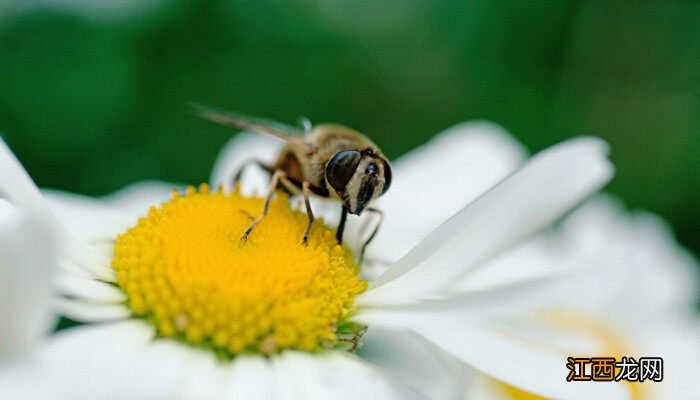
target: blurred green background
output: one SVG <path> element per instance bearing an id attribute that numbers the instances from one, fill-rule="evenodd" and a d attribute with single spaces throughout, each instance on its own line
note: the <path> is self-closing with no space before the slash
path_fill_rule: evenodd
<path id="1" fill-rule="evenodd" d="M 700 252 L 700 35 L 700 3 L 696 1 L 555 1 L 481 0 L 284 1 L 104 0 L 0 0 L 0 129 L 39 185 L 94 195 L 103 195 L 142 178 L 194 183 L 207 180 L 213 160 L 232 132 L 196 119 L 185 111 L 185 103 L 194 101 L 291 122 L 304 114 L 314 121 L 338 121 L 365 131 L 394 159 L 448 126 L 469 119 L 489 119 L 503 125 L 533 152 L 578 133 L 598 135 L 610 141 L 618 174 L 608 190 L 622 197 L 630 207 L 652 209 L 672 222 L 681 242 Z"/>

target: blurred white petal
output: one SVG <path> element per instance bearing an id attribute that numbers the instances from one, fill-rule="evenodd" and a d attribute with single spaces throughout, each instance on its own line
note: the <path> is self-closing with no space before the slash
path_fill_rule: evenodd
<path id="1" fill-rule="evenodd" d="M 667 318 L 662 321 L 646 321 L 645 325 L 640 325 L 637 329 L 636 341 L 646 354 L 663 357 L 664 361 L 664 382 L 653 382 L 654 386 L 646 388 L 655 395 L 649 398 L 670 399 L 689 399 L 697 395 L 697 384 L 688 384 L 695 381 L 700 374 L 700 328 L 700 320 L 695 312 L 684 317 L 686 318 Z"/>
<path id="2" fill-rule="evenodd" d="M 541 309 L 557 309 L 588 319 L 590 324 L 599 328 L 587 334 L 607 340 L 606 346 L 626 355 L 657 356 L 664 358 L 664 382 L 643 385 L 644 393 L 651 398 L 691 398 L 696 393 L 686 384 L 700 374 L 700 323 L 696 307 L 700 290 L 699 263 L 676 242 L 669 227 L 656 216 L 642 212 L 628 213 L 619 202 L 609 196 L 600 196 L 572 214 L 556 232 L 560 239 L 560 246 L 568 255 L 567 263 L 588 269 L 591 273 L 574 280 L 562 281 L 541 293 L 540 297 L 550 305 Z M 563 329 L 571 326 L 566 317 L 552 320 Z M 596 293 L 591 296 L 571 296 L 570 293 Z"/>
<path id="3" fill-rule="evenodd" d="M 69 264 L 73 267 L 77 267 L 90 274 L 95 278 L 107 282 L 116 282 L 116 273 L 111 267 L 111 263 L 109 259 L 95 252 L 93 248 L 76 240 L 66 232 L 59 236 L 60 242 L 58 249 L 63 260 L 60 264 Z"/>
<path id="4" fill-rule="evenodd" d="M 53 253 L 55 244 L 53 235 L 49 225 L 22 213 L 17 208 L 10 212 L 8 204 L 4 203 L 0 226 L 0 362 L 5 359 L 27 353 L 39 337 L 46 333 L 53 321 L 49 306 L 52 279 L 54 271 Z"/>
<path id="5" fill-rule="evenodd" d="M 412 333 L 405 330 L 383 329 L 377 326 L 373 326 L 365 334 L 362 339 L 364 344 L 358 353 L 363 359 L 381 368 L 388 377 L 426 398 L 441 399 L 462 399 L 466 386 L 463 366 L 452 357 L 431 343 Z"/>
<path id="6" fill-rule="evenodd" d="M 45 201 L 39 190 L 4 141 L 0 137 L 0 197 L 5 199 L 19 207 L 26 212 L 31 213 L 36 213 L 42 217 L 51 218 L 49 210 Z"/>
<path id="7" fill-rule="evenodd" d="M 8 363 L 4 363 L 0 362 L 0 398 L 14 400 L 14 399 L 29 400 L 62 400 L 66 397 L 56 393 L 55 388 L 43 380 L 37 378 L 49 375 L 51 371 L 44 365 L 38 362 L 33 355 L 29 354 L 23 357 L 15 359 Z"/>
<path id="8" fill-rule="evenodd" d="M 641 212 L 627 213 L 620 203 L 608 196 L 600 196 L 571 215 L 562 226 L 559 234 L 565 238 L 572 260 L 584 261 L 605 271 L 608 278 L 597 283 L 607 296 L 616 296 L 613 302 L 618 303 L 619 315 L 663 315 L 672 310 L 688 311 L 689 305 L 697 302 L 700 289 L 699 265 L 692 255 L 677 244 L 669 227 L 658 216 Z M 644 313 L 633 312 L 639 301 L 655 308 L 646 309 Z M 610 298 L 604 298 L 605 304 L 610 304 Z M 627 281 L 627 285 L 619 285 L 622 281 Z"/>
<path id="9" fill-rule="evenodd" d="M 146 215 L 151 206 L 157 206 L 172 198 L 172 191 L 176 190 L 181 192 L 185 190 L 186 186 L 181 184 L 175 184 L 157 181 L 143 181 L 128 186 L 118 191 L 99 199 L 100 203 L 108 205 L 131 215 L 133 219 L 134 224 L 138 217 Z"/>
<path id="10" fill-rule="evenodd" d="M 153 328 L 143 321 L 132 321 L 77 327 L 59 333 L 55 339 L 43 347 L 41 353 L 41 362 L 51 368 L 51 383 L 58 392 L 67 393 L 71 399 L 79 400 L 102 399 L 106 400 L 135 399 L 171 399 L 182 398 L 180 388 L 188 374 L 188 368 L 197 355 L 204 354 L 213 365 L 215 360 L 213 354 L 203 353 L 171 340 L 154 341 Z"/>
<path id="11" fill-rule="evenodd" d="M 226 363 L 215 359 L 212 353 L 198 349 L 190 349 L 191 354 L 182 372 L 183 377 L 180 380 L 177 393 L 171 398 L 181 400 L 217 400 L 224 399 L 224 389 L 231 378 L 227 374 L 228 368 Z M 236 363 L 243 362 L 237 358 Z"/>
<path id="12" fill-rule="evenodd" d="M 118 303 L 126 300 L 126 296 L 122 290 L 110 284 L 87 277 L 62 271 L 56 274 L 55 283 L 55 287 L 60 294 L 64 296 L 92 302 L 103 303 Z"/>
<path id="13" fill-rule="evenodd" d="M 433 296 L 447 285 L 551 223 L 606 183 L 612 175 L 614 169 L 606 157 L 607 145 L 598 138 L 585 137 L 571 140 L 544 151 L 535 156 L 520 169 L 458 213 L 434 231 L 372 284 L 370 289 L 357 301 L 359 305 L 399 304 Z"/>
<path id="14" fill-rule="evenodd" d="M 542 337 L 568 354 L 591 355 L 659 356 L 664 359 L 665 378 L 663 382 L 645 383 L 641 388 L 645 398 L 692 398 L 694 389 L 685 384 L 700 372 L 700 340 L 700 324 L 696 312 L 699 274 L 697 261 L 676 243 L 669 229 L 658 217 L 645 213 L 627 213 L 619 202 L 608 196 L 599 196 L 585 204 L 568 217 L 554 230 L 502 255 L 454 286 L 460 290 L 487 288 L 491 291 L 510 285 L 514 276 L 543 275 L 556 271 L 565 270 L 577 272 L 569 277 L 565 275 L 543 287 L 522 303 L 530 303 L 527 312 L 540 311 L 528 316 L 519 305 L 509 307 L 511 314 L 529 329 L 532 338 Z M 570 335 L 573 340 L 567 343 L 546 338 L 552 335 Z M 496 396 L 503 388 L 496 385 L 491 396 Z M 485 311 L 491 310 L 486 302 Z M 589 342 L 583 347 L 581 341 Z"/>
<path id="15" fill-rule="evenodd" d="M 114 280 L 114 273 L 109 266 L 109 262 L 93 253 L 89 247 L 79 241 L 61 225 L 51 211 L 46 201 L 25 170 L 4 142 L 0 139 L 0 185 L 0 195 L 28 215 L 41 220 L 51 228 L 56 234 L 56 249 L 61 256 L 72 263 L 92 273 L 98 278 L 106 280 Z"/>
<path id="16" fill-rule="evenodd" d="M 102 240 L 113 240 L 119 233 L 123 232 L 136 222 L 136 217 L 120 210 L 115 207 L 111 207 L 102 202 L 89 197 L 60 191 L 44 190 L 43 192 L 50 208 L 61 224 L 78 239 L 85 243 L 89 243 Z"/>
<path id="17" fill-rule="evenodd" d="M 226 191 L 231 191 L 234 177 L 244 163 L 251 160 L 260 160 L 269 165 L 273 164 L 280 150 L 286 144 L 281 140 L 264 134 L 248 132 L 243 132 L 238 134 L 225 145 L 216 160 L 210 180 L 211 187 L 216 188 L 221 184 Z M 254 164 L 246 168 L 242 181 L 242 192 L 249 195 L 255 193 L 259 195 L 266 193 L 269 183 L 269 174 Z"/>
<path id="18" fill-rule="evenodd" d="M 151 206 L 156 206 L 172 198 L 172 190 L 184 191 L 184 185 L 171 184 L 154 181 L 145 181 L 128 186 L 114 193 L 99 199 L 81 195 L 55 190 L 42 190 L 50 208 L 64 227 L 79 239 L 90 244 L 104 240 L 109 240 L 113 241 L 116 236 L 135 224 L 139 218 L 147 214 Z"/>
<path id="19" fill-rule="evenodd" d="M 277 389 L 275 399 L 302 399 L 319 400 L 331 399 L 351 400 L 369 398 L 387 399 L 385 400 L 420 398 L 417 394 L 405 391 L 390 385 L 380 369 L 374 367 L 349 353 L 331 352 L 316 354 L 289 351 L 271 359 L 276 371 Z"/>
<path id="20" fill-rule="evenodd" d="M 276 400 L 275 393 L 277 393 L 274 378 L 274 372 L 268 360 L 260 357 L 243 355 L 231 365 L 225 368 L 225 378 L 222 399 L 240 399 L 263 400 Z"/>
<path id="21" fill-rule="evenodd" d="M 43 363 L 57 371 L 50 382 L 60 391 L 70 394 L 70 399 L 120 399 L 124 398 L 165 399 L 346 399 L 368 398 L 399 399 L 412 398 L 388 384 L 381 371 L 352 355 L 335 353 L 313 354 L 289 351 L 270 359 L 241 355 L 231 362 L 218 362 L 213 353 L 183 345 L 173 340 L 153 340 L 153 329 L 142 321 L 127 322 L 75 328 L 60 333 L 53 342 L 45 346 L 41 354 Z"/>
<path id="22" fill-rule="evenodd" d="M 448 329 L 438 326 L 430 327 L 426 326 L 416 330 L 417 333 L 434 343 L 445 351 L 466 363 L 496 379 L 535 394 L 549 398 L 584 399 L 627 399 L 630 395 L 623 383 L 611 382 L 604 384 L 596 382 L 568 382 L 564 379 L 566 374 L 565 362 L 567 354 L 548 347 L 541 343 L 535 343 L 498 331 L 476 326 L 471 327 L 461 326 Z"/>
<path id="23" fill-rule="evenodd" d="M 52 372 L 48 378 L 57 392 L 69 394 L 66 398 L 78 400 L 100 399 L 105 400 L 175 398 L 179 376 L 175 373 L 185 366 L 184 356 L 189 348 L 176 342 L 162 343 L 153 343 L 153 328 L 144 322 L 135 320 L 126 322 L 77 327 L 59 333 L 55 339 L 41 348 L 40 359 Z"/>
<path id="24" fill-rule="evenodd" d="M 87 302 L 83 300 L 77 300 L 61 298 L 57 298 L 53 300 L 53 306 L 57 313 L 78 321 L 93 322 L 122 320 L 131 316 L 131 311 L 125 304 L 95 303 Z"/>

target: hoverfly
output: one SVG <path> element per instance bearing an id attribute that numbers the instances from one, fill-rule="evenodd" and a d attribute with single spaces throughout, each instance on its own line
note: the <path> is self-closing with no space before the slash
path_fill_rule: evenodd
<path id="1" fill-rule="evenodd" d="M 314 218 L 309 198 L 315 196 L 337 200 L 342 204 L 341 216 L 336 235 L 338 243 L 342 243 L 347 214 L 360 215 L 365 211 L 378 214 L 380 219 L 361 249 L 360 260 L 362 260 L 366 247 L 375 236 L 383 220 L 383 212 L 368 205 L 389 190 L 392 178 L 391 166 L 378 147 L 364 135 L 350 128 L 336 124 L 324 124 L 312 127 L 309 121 L 304 119 L 303 130 L 275 122 L 194 105 L 193 112 L 203 118 L 222 125 L 268 134 L 287 142 L 272 166 L 256 159 L 245 162 L 235 174 L 234 184 L 238 183 L 244 170 L 251 165 L 257 165 L 270 174 L 270 184 L 262 212 L 242 235 L 241 240 L 246 240 L 258 223 L 267 215 L 271 199 L 278 187 L 292 194 L 303 194 L 308 223 L 301 242 L 306 246 Z"/>

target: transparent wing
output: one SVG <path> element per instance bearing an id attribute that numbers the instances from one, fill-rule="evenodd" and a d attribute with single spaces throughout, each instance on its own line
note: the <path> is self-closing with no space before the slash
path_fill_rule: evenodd
<path id="1" fill-rule="evenodd" d="M 304 142 L 303 137 L 304 132 L 298 128 L 275 121 L 256 117 L 252 117 L 237 113 L 213 108 L 197 104 L 190 104 L 189 106 L 192 113 L 205 119 L 221 125 L 228 126 L 240 129 L 247 129 L 258 132 L 269 134 L 292 144 L 308 147 L 309 145 Z"/>

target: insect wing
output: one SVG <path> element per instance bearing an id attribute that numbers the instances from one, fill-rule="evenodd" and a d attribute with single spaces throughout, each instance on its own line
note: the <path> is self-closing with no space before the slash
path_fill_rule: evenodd
<path id="1" fill-rule="evenodd" d="M 191 103 L 190 108 L 192 113 L 212 122 L 222 125 L 242 129 L 247 129 L 258 132 L 269 134 L 293 144 L 309 146 L 303 142 L 302 131 L 295 127 L 291 126 L 275 121 L 262 118 L 253 117 L 237 113 L 217 109 Z"/>

